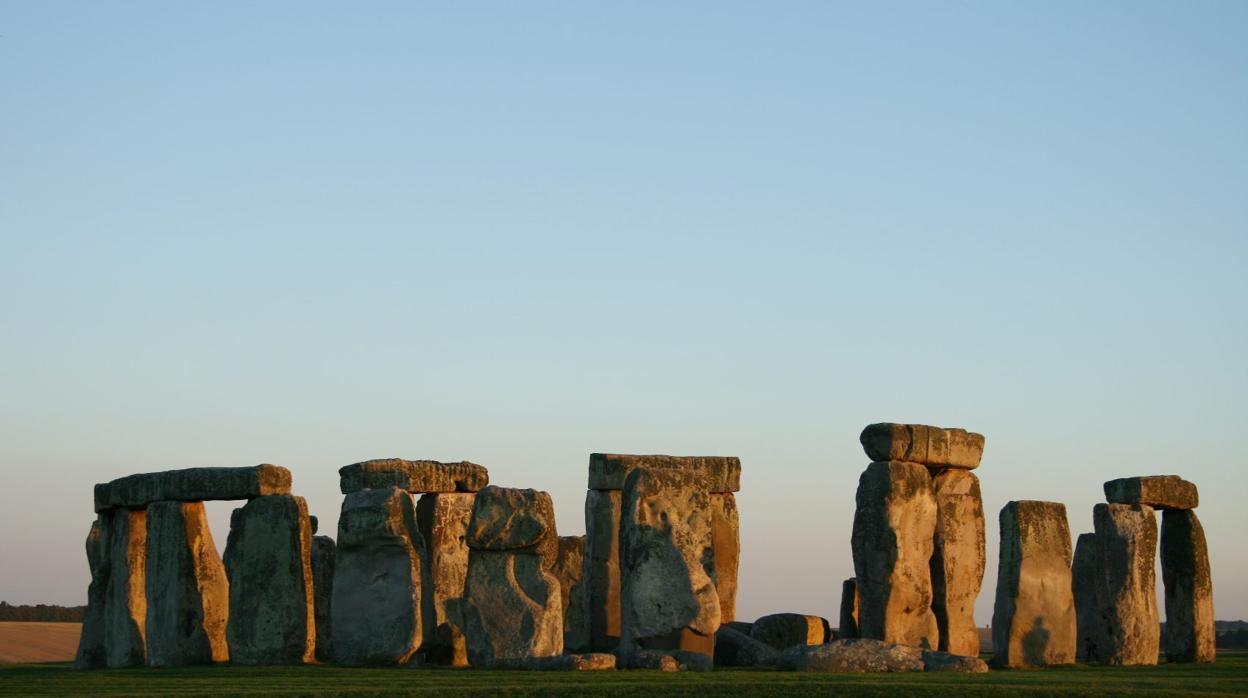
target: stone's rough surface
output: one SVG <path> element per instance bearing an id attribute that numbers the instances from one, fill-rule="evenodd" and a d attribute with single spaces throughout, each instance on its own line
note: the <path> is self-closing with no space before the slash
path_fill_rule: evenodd
<path id="1" fill-rule="evenodd" d="M 1071 664 L 1075 661 L 1076 621 L 1071 585 L 1071 543 L 1064 504 L 1036 501 L 1011 501 L 1000 511 L 1000 534 L 999 565 L 992 628 L 995 665 L 1011 667 Z"/>
<path id="2" fill-rule="evenodd" d="M 1098 605 L 1096 595 L 1096 582 L 1099 559 L 1095 533 L 1085 533 L 1079 535 L 1075 545 L 1072 566 L 1072 593 L 1076 610 L 1077 632 L 1076 659 L 1080 662 L 1095 662 L 1100 660 L 1100 649 L 1104 644 L 1105 620 Z"/>
<path id="3" fill-rule="evenodd" d="M 552 564 L 538 555 L 475 548 L 470 551 L 468 570 L 461 608 L 468 660 L 472 666 L 487 667 L 498 661 L 560 655 L 563 649 L 563 627 L 559 581 L 546 570 Z"/>
<path id="4" fill-rule="evenodd" d="M 937 647 L 939 635 L 935 616 L 931 608 L 932 592 L 929 563 L 932 556 L 937 506 L 927 468 L 918 463 L 894 462 L 871 463 L 860 478 L 856 496 L 857 507 L 853 522 L 852 548 L 859 600 L 859 631 L 862 637 L 933 649 Z"/>
<path id="5" fill-rule="evenodd" d="M 976 656 L 979 651 L 979 639 L 974 617 L 974 605 L 981 588 L 985 565 L 985 546 L 984 517 L 979 481 L 974 472 L 958 469 L 947 469 L 934 474 L 932 479 L 937 508 L 933 555 L 930 564 L 933 598 L 932 606 L 940 633 L 938 649 L 955 655 Z"/>
<path id="6" fill-rule="evenodd" d="M 458 603 L 463 595 L 468 566 L 469 549 L 466 538 L 476 495 L 472 493 L 436 493 L 422 495 L 416 507 L 419 528 L 425 539 L 427 555 L 424 561 L 423 622 L 425 633 L 425 653 L 432 662 L 453 666 L 468 666 L 468 659 L 461 621 L 457 615 Z"/>
<path id="7" fill-rule="evenodd" d="M 123 510 L 104 513 L 104 549 L 106 559 L 103 564 L 107 572 L 104 614 L 105 662 L 109 668 L 140 666 L 146 662 L 146 644 L 145 631 L 147 612 L 146 582 L 147 550 L 147 514 L 146 510 L 130 511 Z"/>
<path id="8" fill-rule="evenodd" d="M 666 673 L 678 672 L 682 670 L 681 663 L 673 654 L 659 650 L 637 650 L 630 652 L 619 652 L 617 662 L 622 668 L 655 670 Z"/>
<path id="9" fill-rule="evenodd" d="M 224 560 L 229 583 L 229 615 L 227 631 L 231 663 L 247 665 L 297 664 L 314 662 L 316 634 L 311 524 L 304 498 L 288 495 L 275 495 L 255 498 L 233 512 Z"/>
<path id="10" fill-rule="evenodd" d="M 113 508 L 142 508 L 154 502 L 170 500 L 181 501 L 227 500 L 248 499 L 267 495 L 290 494 L 291 476 L 287 468 L 265 464 L 252 467 L 193 468 L 132 475 L 94 486 L 95 509 L 97 513 Z"/>
<path id="11" fill-rule="evenodd" d="M 626 656 L 638 649 L 685 650 L 706 654 L 708 662 L 713 655 L 714 634 L 720 625 L 720 603 L 712 577 L 714 564 L 708 491 L 694 484 L 680 470 L 640 468 L 631 471 L 625 483 L 620 541 L 621 581 L 621 632 L 620 649 Z"/>
<path id="12" fill-rule="evenodd" d="M 1166 628 L 1164 646 L 1168 662 L 1214 662 L 1216 635 L 1211 576 L 1205 536 L 1202 526 L 1194 511 L 1167 510 L 1162 513 L 1161 538 L 1161 564 L 1165 588 Z"/>
<path id="13" fill-rule="evenodd" d="M 146 625 L 147 664 L 154 667 L 205 664 L 230 660 L 225 631 L 229 614 L 229 588 L 224 568 L 211 534 L 202 502 L 158 501 L 147 508 Z"/>
<path id="14" fill-rule="evenodd" d="M 754 638 L 747 634 L 725 624 L 716 631 L 714 646 L 714 666 L 747 667 L 772 666 L 777 662 L 779 654 L 775 648 Z"/>
<path id="15" fill-rule="evenodd" d="M 1118 504 L 1139 504 L 1158 509 L 1171 509 L 1184 510 L 1196 508 L 1200 502 L 1197 487 L 1192 483 L 1174 475 L 1167 476 L 1147 476 L 1116 479 L 1103 483 L 1107 502 Z"/>
<path id="16" fill-rule="evenodd" d="M 588 620 L 589 648 L 597 652 L 609 652 L 617 648 L 620 635 L 620 585 L 619 534 L 621 522 L 622 493 L 618 490 L 591 490 L 587 492 L 585 507 L 586 534 L 585 555 L 584 594 L 585 614 Z"/>
<path id="17" fill-rule="evenodd" d="M 552 572 L 558 580 L 560 585 L 563 620 L 564 651 L 575 653 L 584 652 L 588 646 L 588 623 L 585 614 L 584 586 L 582 582 L 584 574 L 584 558 L 585 536 L 559 537 L 559 549 Z"/>
<path id="18" fill-rule="evenodd" d="M 549 494 L 538 490 L 489 486 L 477 493 L 467 534 L 467 545 L 472 549 L 503 551 L 517 551 L 526 548 L 536 554 L 549 555 L 552 563 L 558 546 L 553 504 Z"/>
<path id="19" fill-rule="evenodd" d="M 1157 525 L 1154 509 L 1143 505 L 1113 504 L 1096 504 L 1093 515 L 1098 555 L 1096 586 L 1098 606 L 1105 620 L 1105 643 L 1100 661 L 1115 665 L 1152 665 L 1157 663 L 1160 639 L 1159 615 L 1156 600 L 1155 565 L 1157 546 Z"/>
<path id="20" fill-rule="evenodd" d="M 891 643 L 873 639 L 860 638 L 835 641 L 819 645 L 800 645 L 789 648 L 780 657 L 779 668 L 787 670 L 828 673 L 916 672 L 924 670 L 923 650 L 917 647 Z"/>
<path id="21" fill-rule="evenodd" d="M 839 618 L 839 626 L 837 630 L 839 639 L 850 639 L 860 637 L 858 624 L 859 612 L 859 600 L 856 579 L 850 578 L 843 581 Z"/>
<path id="22" fill-rule="evenodd" d="M 514 659 L 501 659 L 490 663 L 490 669 L 511 669 L 549 671 L 607 671 L 616 669 L 617 663 L 615 655 L 607 653 L 575 653 L 544 657 L 529 657 Z"/>
<path id="23" fill-rule="evenodd" d="M 709 499 L 710 505 L 712 548 L 714 559 L 714 579 L 717 593 L 719 597 L 721 622 L 732 621 L 735 617 L 735 606 L 738 583 L 738 570 L 740 549 L 739 536 L 739 516 L 734 493 L 729 492 L 711 494 Z"/>
<path id="24" fill-rule="evenodd" d="M 92 525 L 87 537 L 85 546 L 91 578 L 88 590 L 88 604 L 84 615 L 79 643 L 74 662 L 74 668 L 81 670 L 101 668 L 106 666 L 105 607 L 107 595 L 108 576 L 107 559 L 107 538 L 105 533 L 108 523 L 105 515 L 99 515 Z"/>
<path id="25" fill-rule="evenodd" d="M 392 665 L 409 663 L 422 641 L 421 610 L 421 563 L 423 542 L 417 527 L 411 496 L 400 488 L 364 490 L 346 495 L 339 520 L 331 609 L 332 640 L 335 662 L 347 665 Z"/>
<path id="26" fill-rule="evenodd" d="M 784 650 L 795 645 L 819 645 L 832 640 L 829 624 L 826 619 L 816 616 L 788 613 L 779 613 L 761 617 L 754 622 L 750 634 L 752 638 L 779 650 Z"/>
<path id="27" fill-rule="evenodd" d="M 860 435 L 860 441 L 866 453 L 872 460 L 877 462 L 896 461 L 919 463 L 934 468 L 943 468 L 947 467 L 973 469 L 980 465 L 984 444 L 984 435 L 959 429 L 949 429 L 923 425 L 879 423 L 867 426 Z"/>
<path id="28" fill-rule="evenodd" d="M 987 663 L 975 656 L 964 656 L 941 651 L 923 651 L 922 656 L 925 671 L 934 672 L 986 673 L 989 669 Z"/>
<path id="29" fill-rule="evenodd" d="M 314 586 L 315 636 L 315 658 L 320 662 L 329 662 L 333 660 L 332 639 L 332 592 L 336 553 L 336 545 L 333 539 L 327 536 L 314 536 L 312 542 L 312 565 Z"/>
<path id="30" fill-rule="evenodd" d="M 339 469 L 340 487 L 343 494 L 349 494 L 366 489 L 385 489 L 396 487 L 411 493 L 476 492 L 489 484 L 488 470 L 483 466 L 466 461 L 447 463 L 430 460 L 418 460 L 412 461 L 395 458 L 370 460 L 345 466 Z"/>
<path id="31" fill-rule="evenodd" d="M 596 453 L 590 455 L 589 474 L 589 488 L 597 490 L 622 490 L 629 473 L 637 468 L 677 470 L 687 476 L 691 483 L 713 493 L 739 491 L 741 467 L 739 458 L 733 457 L 646 455 L 607 454 Z"/>

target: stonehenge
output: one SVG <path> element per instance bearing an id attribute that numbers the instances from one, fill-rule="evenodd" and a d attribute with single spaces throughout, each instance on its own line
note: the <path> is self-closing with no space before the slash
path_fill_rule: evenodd
<path id="1" fill-rule="evenodd" d="M 1157 663 L 1160 640 L 1160 621 L 1157 607 L 1154 565 L 1157 547 L 1157 526 L 1154 510 L 1145 504 L 1097 504 L 1094 508 L 1094 534 L 1096 539 L 1097 563 L 1095 582 L 1097 605 L 1105 625 L 1104 644 L 1098 647 L 1098 658 L 1105 663 L 1119 665 L 1148 665 Z"/>
<path id="2" fill-rule="evenodd" d="M 850 578 L 843 581 L 839 613 L 838 636 L 842 639 L 861 637 L 858 624 L 859 612 L 859 601 L 856 578 Z"/>
<path id="3" fill-rule="evenodd" d="M 147 505 L 147 547 L 145 581 L 147 612 L 145 627 L 147 665 L 152 666 L 176 666 L 225 662 L 229 657 L 226 635 L 229 599 L 228 583 L 224 567 L 218 554 L 206 519 L 203 502 L 164 500 Z"/>
<path id="4" fill-rule="evenodd" d="M 427 658 L 434 663 L 459 667 L 468 666 L 467 652 L 460 619 L 457 614 L 458 605 L 463 596 L 468 567 L 469 550 L 466 539 L 476 494 L 469 492 L 434 492 L 421 495 L 416 507 L 418 526 L 424 538 L 428 556 L 423 567 L 425 592 L 422 597 Z"/>
<path id="5" fill-rule="evenodd" d="M 1168 509 L 1163 511 L 1160 538 L 1162 572 L 1165 590 L 1166 625 L 1164 646 L 1167 660 L 1171 662 L 1214 662 L 1216 633 L 1215 629 L 1212 586 L 1205 535 L 1195 511 Z"/>
<path id="6" fill-rule="evenodd" d="M 979 641 L 974 618 L 974 603 L 980 592 L 986 559 L 985 548 L 984 516 L 979 481 L 976 475 L 968 470 L 949 468 L 935 474 L 932 479 L 937 508 L 936 528 L 930 567 L 933 592 L 932 606 L 939 633 L 939 650 L 957 655 L 976 656 L 979 651 Z"/>
<path id="7" fill-rule="evenodd" d="M 1072 564 L 1072 594 L 1076 612 L 1077 635 L 1076 650 L 1076 660 L 1084 663 L 1100 661 L 1102 649 L 1106 646 L 1104 620 L 1097 599 L 1096 585 L 1099 553 L 1095 533 L 1084 533 L 1079 535 L 1075 545 Z"/>

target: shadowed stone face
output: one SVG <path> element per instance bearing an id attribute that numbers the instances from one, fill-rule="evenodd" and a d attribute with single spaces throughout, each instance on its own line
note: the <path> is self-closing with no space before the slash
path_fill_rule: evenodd
<path id="1" fill-rule="evenodd" d="M 333 660 L 332 641 L 332 593 L 336 554 L 336 545 L 334 540 L 327 536 L 314 536 L 312 546 L 312 561 L 314 584 L 315 636 L 315 658 L 321 662 L 329 662 Z"/>
<path id="2" fill-rule="evenodd" d="M 148 604 L 146 622 L 147 664 L 154 667 L 192 665 L 224 662 L 229 660 L 226 631 L 229 608 L 229 587 L 223 564 L 213 541 L 202 502 L 161 501 L 151 504 L 147 511 L 147 541 L 146 594 Z"/>
<path id="3" fill-rule="evenodd" d="M 939 649 L 956 655 L 975 656 L 979 653 L 979 639 L 974 617 L 974 605 L 981 588 L 985 564 L 984 516 L 978 478 L 971 471 L 947 469 L 933 475 L 933 488 L 937 504 L 937 523 L 934 538 L 934 549 L 930 565 L 933 590 L 933 609 L 940 632 Z"/>
<path id="4" fill-rule="evenodd" d="M 192 502 L 212 500 L 240 500 L 269 495 L 290 494 L 291 476 L 287 469 L 280 466 L 265 464 L 252 467 L 193 468 L 131 475 L 95 486 L 95 509 L 97 513 L 113 508 L 141 508 L 158 501 L 177 501 Z"/>
<path id="5" fill-rule="evenodd" d="M 896 461 L 918 463 L 934 468 L 956 468 L 973 469 L 979 466 L 984 446 L 983 435 L 960 429 L 948 429 L 924 425 L 884 423 L 868 425 L 860 436 L 860 442 L 868 456 L 875 462 Z"/>
<path id="6" fill-rule="evenodd" d="M 559 537 L 559 550 L 553 572 L 560 583 L 561 603 L 564 620 L 564 645 L 565 651 L 576 653 L 586 651 L 588 644 L 588 622 L 584 612 L 585 608 L 584 597 L 585 590 L 583 585 L 585 537 L 580 536 Z"/>
<path id="7" fill-rule="evenodd" d="M 1149 506 L 1118 504 L 1096 504 L 1093 515 L 1098 554 L 1097 595 L 1098 606 L 1106 621 L 1105 645 L 1101 650 L 1101 661 L 1116 665 L 1152 665 L 1157 663 L 1160 638 L 1159 616 L 1156 601 L 1155 566 L 1157 546 L 1157 525 L 1154 511 Z"/>
<path id="8" fill-rule="evenodd" d="M 832 634 L 827 620 L 821 617 L 792 613 L 779 613 L 761 617 L 755 621 L 751 629 L 750 636 L 756 640 L 764 643 L 777 650 L 783 650 L 796 645 L 818 645 L 832 640 Z"/>
<path id="9" fill-rule="evenodd" d="M 1211 576 L 1205 536 L 1201 524 L 1194 511 L 1167 510 L 1162 513 L 1161 540 L 1161 565 L 1165 585 L 1166 629 L 1166 659 L 1171 662 L 1213 662 L 1216 654 L 1216 633 Z"/>
<path id="10" fill-rule="evenodd" d="M 474 506 L 475 493 L 435 493 L 423 495 L 417 505 L 417 517 L 421 532 L 425 537 L 427 555 L 424 568 L 426 583 L 423 590 L 424 622 L 426 637 L 426 653 L 432 662 L 453 666 L 468 666 L 468 660 L 461 619 L 455 614 L 463 597 L 469 558 L 467 534 Z"/>
<path id="11" fill-rule="evenodd" d="M 1136 504 L 1148 506 L 1157 509 L 1172 509 L 1183 510 L 1196 508 L 1199 503 L 1198 490 L 1194 484 L 1177 476 L 1150 476 L 1123 478 L 1109 481 L 1103 484 L 1107 502 L 1117 504 Z"/>
<path id="12" fill-rule="evenodd" d="M 82 670 L 106 667 L 105 624 L 104 620 L 108 581 L 107 556 L 107 537 L 105 532 L 108 525 L 106 515 L 99 515 L 92 525 L 86 540 L 85 546 L 91 577 L 91 581 L 88 590 L 88 602 L 83 621 L 80 639 L 74 662 L 74 668 Z"/>
<path id="13" fill-rule="evenodd" d="M 408 460 L 391 458 L 366 461 L 345 466 L 339 469 L 340 487 L 343 494 L 348 494 L 366 489 L 385 489 L 397 487 L 410 493 L 475 492 L 489 484 L 488 471 L 485 467 L 469 462 L 444 463 L 430 460 Z"/>
<path id="14" fill-rule="evenodd" d="M 107 585 L 104 616 L 105 652 L 106 665 L 111 668 L 141 666 L 146 662 L 146 639 L 145 635 L 147 611 L 146 583 L 147 549 L 147 510 L 130 511 L 117 510 L 104 513 L 106 522 L 104 548 L 106 559 L 103 564 L 107 571 Z"/>
<path id="15" fill-rule="evenodd" d="M 618 490 L 591 490 L 587 492 L 585 505 L 586 537 L 584 582 L 585 586 L 585 613 L 588 619 L 590 649 L 597 652 L 611 651 L 617 647 L 620 635 L 620 587 L 619 534 L 621 523 L 622 492 Z"/>
<path id="16" fill-rule="evenodd" d="M 851 639 L 860 637 L 858 622 L 859 614 L 859 600 L 856 579 L 850 578 L 843 581 L 839 618 L 838 639 Z"/>
<path id="17" fill-rule="evenodd" d="M 1105 646 L 1105 619 L 1099 607 L 1096 596 L 1096 582 L 1099 564 L 1099 552 L 1097 547 L 1095 534 L 1091 533 L 1080 534 L 1076 543 L 1072 565 L 1072 590 L 1077 616 L 1077 660 L 1081 662 L 1096 662 L 1101 660 L 1101 648 Z"/>

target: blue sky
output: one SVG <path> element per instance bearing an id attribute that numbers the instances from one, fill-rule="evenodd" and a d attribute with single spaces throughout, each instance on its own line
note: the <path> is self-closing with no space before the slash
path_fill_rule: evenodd
<path id="1" fill-rule="evenodd" d="M 1102 481 L 1131 474 L 1178 473 L 1200 485 L 1220 619 L 1248 617 L 1248 564 L 1244 557 L 1248 398 L 1248 5 L 1240 2 L 451 4 L 0 2 L 0 465 L 0 559 L 23 561 L 0 575 L 0 597 L 13 602 L 83 602 L 88 575 L 83 550 L 93 483 L 137 471 L 205 465 L 285 464 L 330 533 L 338 510 L 336 467 L 372 457 L 470 459 L 490 467 L 494 483 L 550 490 L 563 533 L 582 533 L 585 471 L 590 451 L 741 455 L 743 462 L 741 616 L 788 610 L 835 616 L 841 579 L 852 575 L 849 534 L 857 476 L 866 463 L 856 435 L 870 421 L 912 421 L 970 428 L 988 436 L 981 476 L 989 525 L 989 570 L 976 619 L 990 619 L 997 543 L 996 512 L 1012 498 L 1065 501 L 1074 534 L 1088 530 Z M 230 505 L 211 505 L 220 547 Z"/>

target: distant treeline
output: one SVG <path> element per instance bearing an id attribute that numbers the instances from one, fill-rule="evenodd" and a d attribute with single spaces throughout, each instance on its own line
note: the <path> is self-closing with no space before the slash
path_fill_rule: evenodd
<path id="1" fill-rule="evenodd" d="M 1216 642 L 1216 647 L 1223 649 L 1248 649 L 1248 628 L 1239 628 L 1239 629 L 1221 632 L 1217 635 Z"/>
<path id="2" fill-rule="evenodd" d="M 76 606 L 70 607 L 40 604 L 31 606 L 27 605 L 12 605 L 4 601 L 0 601 L 0 622 L 82 622 L 85 611 L 85 606 Z"/>

